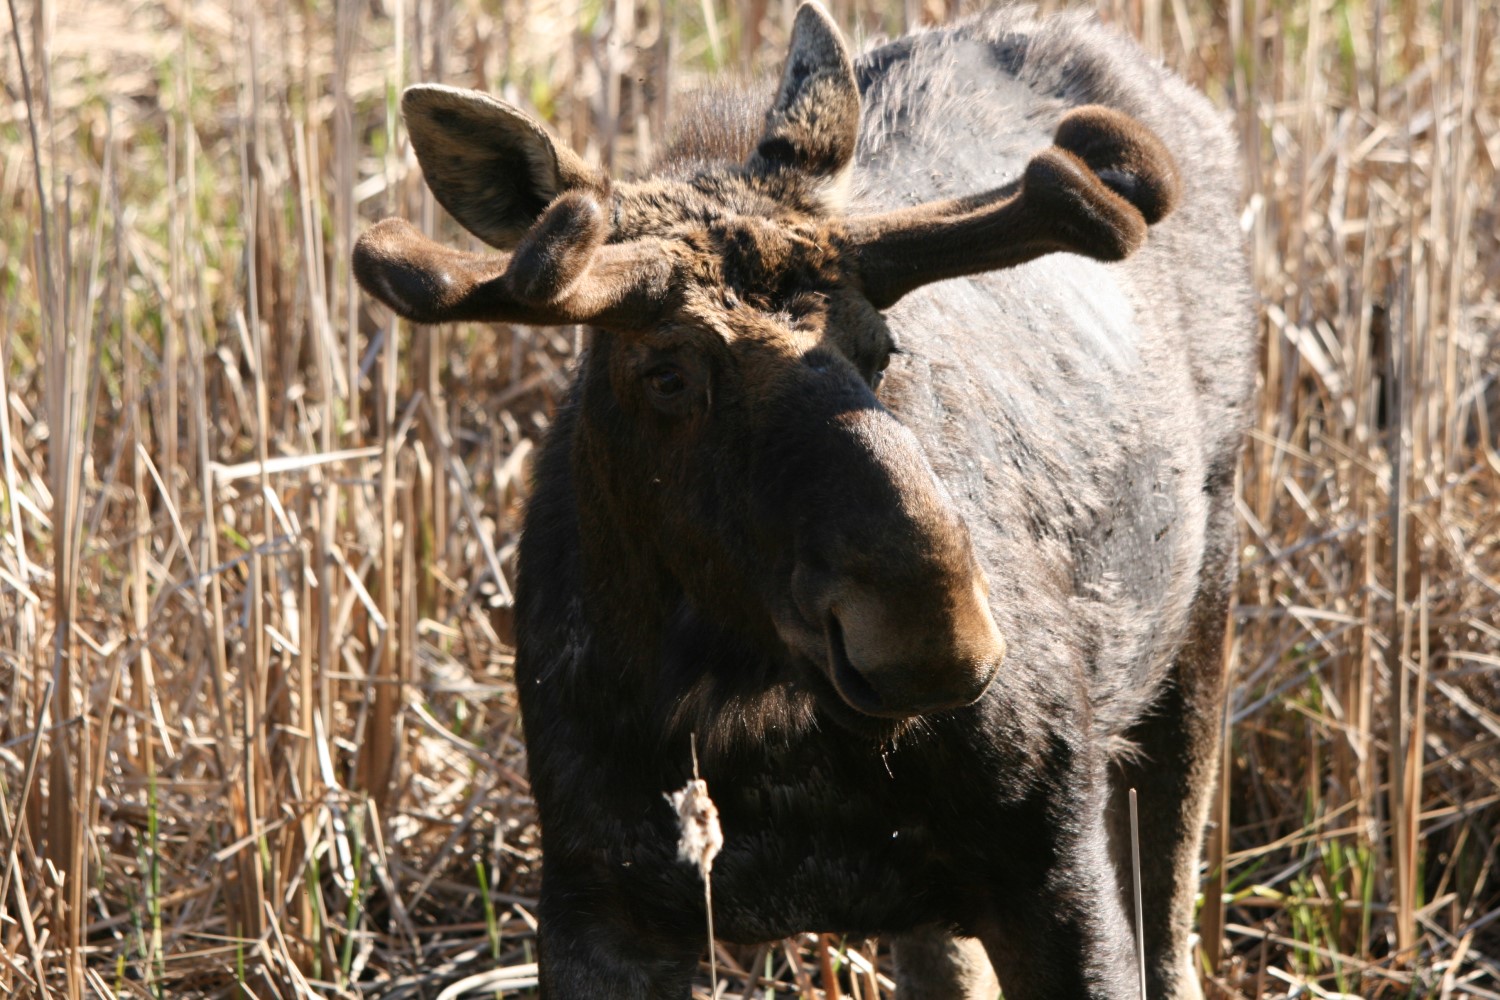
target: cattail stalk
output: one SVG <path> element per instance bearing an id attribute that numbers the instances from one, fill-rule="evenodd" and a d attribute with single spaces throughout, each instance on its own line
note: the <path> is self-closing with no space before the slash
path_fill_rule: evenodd
<path id="1" fill-rule="evenodd" d="M 699 774 L 695 734 L 690 734 L 693 778 L 682 788 L 666 796 L 677 814 L 680 832 L 678 855 L 680 859 L 697 867 L 703 879 L 707 925 L 707 939 L 713 993 L 717 996 L 718 986 L 714 938 L 711 875 L 713 861 L 724 845 L 716 805 L 709 796 L 706 783 Z"/>

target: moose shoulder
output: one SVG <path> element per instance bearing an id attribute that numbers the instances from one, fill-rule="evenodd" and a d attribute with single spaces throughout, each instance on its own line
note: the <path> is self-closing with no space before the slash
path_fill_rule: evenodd
<path id="1" fill-rule="evenodd" d="M 654 175 L 614 183 L 518 110 L 477 93 L 428 85 L 408 90 L 402 109 L 428 183 L 443 206 L 499 255 L 439 247 L 397 219 L 373 226 L 354 251 L 361 285 L 404 316 L 426 324 L 461 319 L 591 326 L 589 345 L 539 461 L 520 551 L 517 674 L 544 849 L 539 960 L 547 997 L 686 997 L 705 941 L 699 873 L 677 859 L 675 817 L 661 794 L 686 783 L 693 737 L 726 835 L 713 875 L 716 932 L 746 942 L 812 930 L 892 937 L 903 997 L 993 996 L 996 974 L 1008 999 L 1136 996 L 1122 798 L 1133 786 L 1141 798 L 1148 994 L 1156 1000 L 1200 995 L 1188 945 L 1202 826 L 1217 750 L 1222 636 L 1235 564 L 1232 491 L 1254 355 L 1231 139 L 1207 103 L 1121 38 L 1077 15 L 1045 20 L 1006 10 L 851 57 L 829 17 L 812 2 L 798 10 L 785 69 L 769 107 L 721 94 L 687 117 Z"/>

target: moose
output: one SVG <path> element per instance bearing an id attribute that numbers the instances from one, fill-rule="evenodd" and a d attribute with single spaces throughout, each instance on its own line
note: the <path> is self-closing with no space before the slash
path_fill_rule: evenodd
<path id="1" fill-rule="evenodd" d="M 687 783 L 695 747 L 725 838 L 711 874 L 716 935 L 737 943 L 820 930 L 891 941 L 900 997 L 1028 998 L 1136 998 L 1138 939 L 1151 1000 L 1201 997 L 1190 932 L 1224 699 L 1223 642 L 1236 567 L 1233 486 L 1252 391 L 1255 348 L 1232 137 L 1205 98 L 1088 16 L 1003 9 L 878 46 L 855 60 L 826 11 L 809 1 L 797 10 L 783 73 L 762 92 L 714 89 L 687 111 L 648 177 L 613 182 L 521 110 L 477 92 L 427 84 L 404 92 L 403 115 L 430 190 L 455 219 L 499 254 L 443 247 L 398 218 L 378 222 L 357 241 L 354 271 L 366 291 L 411 321 L 586 325 L 587 344 L 536 464 L 518 558 L 516 675 L 543 846 L 538 959 L 544 997 L 687 998 L 705 943 L 702 875 L 677 857 L 676 817 L 663 794 Z M 1142 920 L 1133 915 L 1128 790 L 1138 791 Z"/>

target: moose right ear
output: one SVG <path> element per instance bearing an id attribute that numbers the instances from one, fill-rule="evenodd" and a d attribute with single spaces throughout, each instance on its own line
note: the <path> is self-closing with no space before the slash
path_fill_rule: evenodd
<path id="1" fill-rule="evenodd" d="M 402 109 L 408 132 L 428 185 L 439 203 L 464 227 L 485 242 L 500 249 L 513 249 L 558 194 L 581 189 L 604 197 L 610 188 L 606 174 L 588 167 L 575 152 L 553 139 L 538 121 L 514 107 L 479 92 L 435 84 L 410 86 L 402 96 Z"/>

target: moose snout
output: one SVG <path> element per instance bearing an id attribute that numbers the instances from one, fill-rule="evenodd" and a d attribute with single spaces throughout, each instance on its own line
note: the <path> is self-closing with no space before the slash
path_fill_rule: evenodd
<path id="1" fill-rule="evenodd" d="M 990 610 L 988 581 L 979 562 L 965 519 L 927 461 L 911 431 L 880 405 L 852 375 L 842 387 L 835 372 L 824 378 L 844 395 L 808 393 L 808 397 L 842 403 L 831 413 L 787 406 L 797 420 L 784 434 L 802 447 L 777 469 L 784 507 L 772 521 L 792 521 L 790 586 L 774 620 L 784 642 L 803 659 L 817 665 L 845 704 L 864 715 L 900 719 L 967 705 L 978 699 L 996 676 L 1007 646 Z"/>
<path id="2" fill-rule="evenodd" d="M 968 705 L 978 699 L 992 682 L 1006 653 L 1006 644 L 990 612 L 982 577 L 977 576 L 941 593 L 903 594 L 904 588 L 883 588 L 852 584 L 837 586 L 828 594 L 823 616 L 827 674 L 841 698 L 860 713 L 879 717 L 904 718 Z"/>

